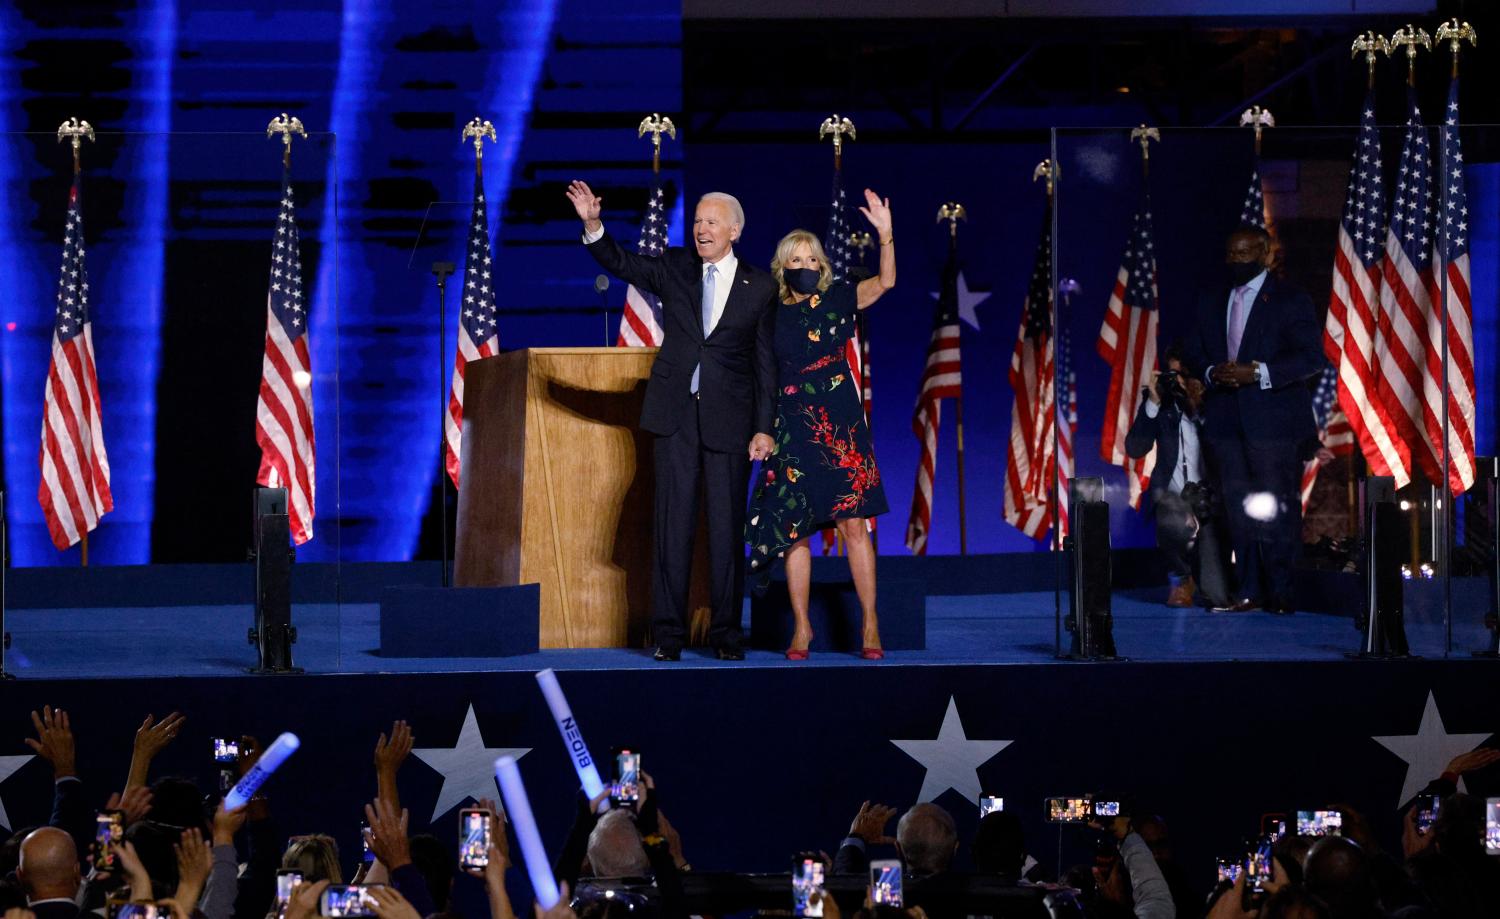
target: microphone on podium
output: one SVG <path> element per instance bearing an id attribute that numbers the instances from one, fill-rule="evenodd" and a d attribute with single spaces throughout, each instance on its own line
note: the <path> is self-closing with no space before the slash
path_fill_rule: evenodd
<path id="1" fill-rule="evenodd" d="M 605 274 L 601 273 L 596 276 L 594 283 L 594 290 L 599 296 L 603 321 L 603 337 L 605 346 L 610 346 L 609 314 L 607 292 L 610 285 L 610 278 Z"/>

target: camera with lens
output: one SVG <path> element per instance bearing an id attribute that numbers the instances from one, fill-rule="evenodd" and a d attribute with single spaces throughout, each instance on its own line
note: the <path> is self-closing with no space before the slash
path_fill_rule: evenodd
<path id="1" fill-rule="evenodd" d="M 1183 382 L 1181 373 L 1175 370 L 1162 370 L 1157 375 L 1157 390 L 1162 402 L 1170 402 L 1180 410 L 1186 412 L 1189 408 L 1189 401 Z"/>

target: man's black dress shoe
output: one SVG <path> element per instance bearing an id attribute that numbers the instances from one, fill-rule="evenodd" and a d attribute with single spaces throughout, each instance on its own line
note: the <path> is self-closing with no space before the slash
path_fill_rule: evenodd
<path id="1" fill-rule="evenodd" d="M 1211 611 L 1218 612 L 1248 612 L 1260 609 L 1259 605 L 1256 601 L 1249 599 L 1240 599 L 1228 606 L 1213 607 Z"/>
<path id="2" fill-rule="evenodd" d="M 728 648 L 718 648 L 716 653 L 718 660 L 725 661 L 745 661 L 745 652 L 737 648 L 732 649 Z"/>
<path id="3" fill-rule="evenodd" d="M 654 660 L 661 662 L 670 662 L 679 661 L 681 656 L 681 649 L 670 649 L 663 647 L 658 647 L 655 651 L 653 655 Z"/>

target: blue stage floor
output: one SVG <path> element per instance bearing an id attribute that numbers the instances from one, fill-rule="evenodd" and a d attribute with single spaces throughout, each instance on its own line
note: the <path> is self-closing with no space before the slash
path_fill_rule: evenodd
<path id="1" fill-rule="evenodd" d="M 9 612 L 7 626 L 14 636 L 6 667 L 20 678 L 121 678 L 236 675 L 255 662 L 254 650 L 245 640 L 254 615 L 249 605 L 22 610 Z M 1117 593 L 1114 601 L 1116 642 L 1121 655 L 1144 662 L 1335 660 L 1358 648 L 1360 638 L 1349 619 L 1330 615 L 1213 614 L 1202 610 L 1171 610 L 1157 602 L 1161 590 Z M 379 656 L 379 606 L 372 604 L 300 604 L 293 611 L 300 638 L 294 650 L 295 663 L 310 673 L 445 672 L 481 671 L 588 670 L 658 667 L 643 651 L 607 649 L 555 650 L 508 658 L 393 658 Z M 884 665 L 1033 664 L 1052 660 L 1055 633 L 1052 592 L 933 597 L 927 599 L 927 651 L 890 652 Z M 676 667 L 881 667 L 845 654 L 814 654 L 808 663 L 787 663 L 778 652 L 751 650 L 743 664 L 724 664 L 690 648 Z M 1445 646 L 1442 623 L 1408 622 L 1407 631 L 1414 655 L 1441 657 Z M 1478 621 L 1453 623 L 1454 656 L 1484 647 L 1489 634 Z"/>

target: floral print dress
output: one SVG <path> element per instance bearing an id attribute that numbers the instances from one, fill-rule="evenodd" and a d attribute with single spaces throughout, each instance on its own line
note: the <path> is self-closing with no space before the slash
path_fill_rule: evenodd
<path id="1" fill-rule="evenodd" d="M 844 518 L 877 516 L 888 511 L 857 382 L 845 358 L 845 346 L 855 331 L 857 305 L 855 284 L 841 282 L 798 303 L 778 305 L 775 350 L 779 370 L 773 454 L 763 465 L 748 518 L 746 539 L 751 547 L 750 573 L 766 576 L 772 564 L 795 542 Z"/>

